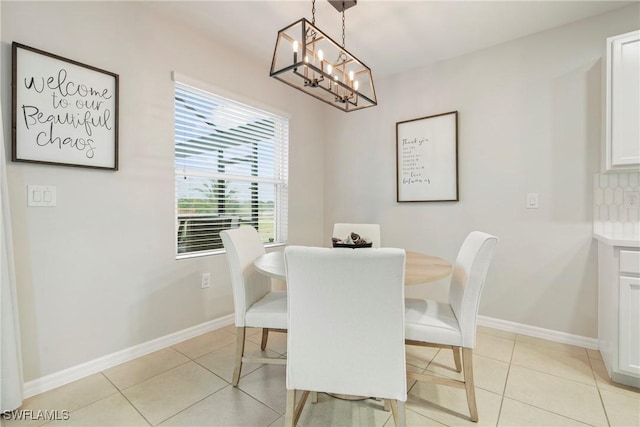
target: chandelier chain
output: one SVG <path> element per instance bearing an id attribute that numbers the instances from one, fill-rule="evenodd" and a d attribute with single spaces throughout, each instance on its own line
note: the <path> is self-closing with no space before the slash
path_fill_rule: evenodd
<path id="1" fill-rule="evenodd" d="M 312 24 L 315 25 L 315 0 L 312 0 Z"/>
<path id="2" fill-rule="evenodd" d="M 345 47 L 345 16 L 344 7 L 344 3 L 343 1 L 342 19 L 342 44 L 343 50 Z"/>

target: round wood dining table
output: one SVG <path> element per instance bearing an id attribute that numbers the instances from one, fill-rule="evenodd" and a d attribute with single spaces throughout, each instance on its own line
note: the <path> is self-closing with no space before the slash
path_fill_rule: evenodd
<path id="1" fill-rule="evenodd" d="M 406 251 L 405 278 L 405 285 L 416 285 L 430 282 L 445 278 L 451 274 L 452 270 L 452 265 L 445 259 L 432 255 L 416 252 Z M 286 281 L 286 276 L 284 262 L 283 251 L 276 251 L 267 253 L 257 258 L 254 262 L 255 268 L 262 273 L 271 277 L 284 281 Z M 359 250 L 368 250 L 366 249 L 356 249 Z"/>

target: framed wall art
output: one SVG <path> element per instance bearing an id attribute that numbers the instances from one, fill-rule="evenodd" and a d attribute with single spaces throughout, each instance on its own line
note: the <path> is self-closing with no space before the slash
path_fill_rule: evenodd
<path id="1" fill-rule="evenodd" d="M 14 42 L 12 46 L 12 161 L 116 170 L 118 169 L 118 76 L 119 75 Z"/>
<path id="2" fill-rule="evenodd" d="M 458 111 L 455 111 L 396 123 L 397 198 L 397 202 L 415 202 L 458 201 L 458 164 L 457 144 Z"/>

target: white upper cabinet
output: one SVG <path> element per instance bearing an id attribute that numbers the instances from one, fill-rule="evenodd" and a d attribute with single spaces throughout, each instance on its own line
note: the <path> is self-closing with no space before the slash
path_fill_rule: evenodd
<path id="1" fill-rule="evenodd" d="M 606 135 L 605 139 L 606 153 L 606 170 L 616 170 L 637 169 L 640 165 L 640 30 L 608 38 L 607 43 L 606 104 Z"/>

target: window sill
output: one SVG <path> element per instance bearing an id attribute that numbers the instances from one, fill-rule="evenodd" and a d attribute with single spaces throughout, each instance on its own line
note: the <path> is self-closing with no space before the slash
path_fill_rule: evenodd
<path id="1" fill-rule="evenodd" d="M 223 249 L 214 250 L 206 252 L 183 254 L 178 255 L 174 258 L 177 260 L 182 260 L 195 258 L 207 256 L 211 256 L 224 254 L 227 252 Z M 278 243 L 269 243 L 264 245 L 266 249 L 270 249 L 274 248 L 283 247 L 288 244 L 284 242 L 280 242 Z"/>

